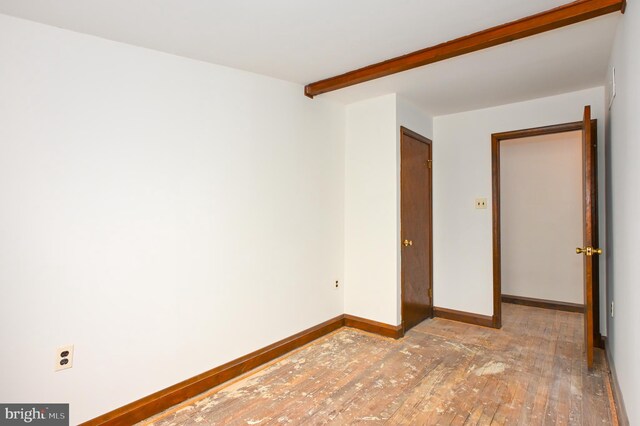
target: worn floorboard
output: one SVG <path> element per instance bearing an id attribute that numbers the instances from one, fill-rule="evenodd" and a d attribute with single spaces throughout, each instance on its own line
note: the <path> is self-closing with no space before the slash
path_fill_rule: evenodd
<path id="1" fill-rule="evenodd" d="M 596 349 L 595 368 L 589 372 L 582 354 L 582 314 L 507 304 L 503 304 L 503 329 L 497 330 L 435 318 L 421 323 L 399 340 L 392 340 L 352 329 L 344 328 L 324 337 L 240 380 L 214 389 L 143 423 L 160 426 L 179 425 L 369 424 L 416 425 L 614 425 L 607 385 L 608 376 L 603 352 Z"/>

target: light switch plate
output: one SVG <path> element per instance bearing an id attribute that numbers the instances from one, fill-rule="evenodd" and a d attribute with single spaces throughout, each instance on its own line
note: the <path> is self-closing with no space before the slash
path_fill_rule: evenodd
<path id="1" fill-rule="evenodd" d="M 475 208 L 478 209 L 486 209 L 487 207 L 487 199 L 485 198 L 479 198 L 475 199 Z"/>

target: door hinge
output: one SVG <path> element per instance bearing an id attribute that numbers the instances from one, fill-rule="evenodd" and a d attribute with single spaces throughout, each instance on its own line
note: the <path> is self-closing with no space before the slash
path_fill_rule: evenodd
<path id="1" fill-rule="evenodd" d="M 432 300 L 433 296 L 433 292 L 432 287 L 430 287 L 428 292 L 429 294 L 429 296 Z"/>
<path id="2" fill-rule="evenodd" d="M 428 160 L 427 159 L 426 164 L 428 168 L 432 168 L 432 160 Z"/>

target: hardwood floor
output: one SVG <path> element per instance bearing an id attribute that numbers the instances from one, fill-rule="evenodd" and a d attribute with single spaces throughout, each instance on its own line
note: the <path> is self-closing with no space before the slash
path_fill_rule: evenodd
<path id="1" fill-rule="evenodd" d="M 162 426 L 175 425 L 356 424 L 465 425 L 609 425 L 617 423 L 611 408 L 607 368 L 602 350 L 596 350 L 595 368 L 588 372 L 582 352 L 582 314 L 507 304 L 503 305 L 503 328 L 499 330 L 460 323 L 438 318 L 425 321 L 411 330 L 399 341 L 344 327 L 236 381 L 216 388 L 143 423 Z"/>

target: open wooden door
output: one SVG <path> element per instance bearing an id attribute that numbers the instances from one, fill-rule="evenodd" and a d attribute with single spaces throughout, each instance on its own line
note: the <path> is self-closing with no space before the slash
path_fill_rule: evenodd
<path id="1" fill-rule="evenodd" d="M 594 295 L 594 281 L 598 279 L 596 275 L 597 268 L 595 256 L 602 253 L 601 249 L 597 248 L 597 188 L 596 172 L 597 168 L 596 159 L 596 136 L 594 126 L 592 126 L 590 105 L 584 108 L 583 129 L 583 208 L 584 214 L 583 247 L 576 248 L 576 254 L 584 254 L 584 303 L 585 307 L 584 318 L 584 335 L 587 364 L 590 369 L 593 365 L 594 351 L 594 334 L 598 330 L 594 330 L 594 322 L 597 323 L 594 314 L 595 307 L 594 300 L 597 301 L 597 295 Z"/>
<path id="2" fill-rule="evenodd" d="M 401 304 L 403 328 L 405 332 L 424 320 L 433 316 L 432 289 L 432 197 L 431 140 L 402 127 L 401 132 L 401 267 L 402 274 L 401 293 Z"/>

